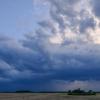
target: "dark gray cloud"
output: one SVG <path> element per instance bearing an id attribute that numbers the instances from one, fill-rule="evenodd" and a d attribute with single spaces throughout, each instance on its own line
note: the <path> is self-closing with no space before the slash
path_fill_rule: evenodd
<path id="1" fill-rule="evenodd" d="M 53 33 L 56 33 L 56 31 L 55 27 L 53 23 L 49 21 L 42 21 L 38 23 L 42 28 L 48 29 L 48 31 L 51 31 L 51 35 Z"/>
<path id="2" fill-rule="evenodd" d="M 63 31 L 67 26 L 66 22 L 67 20 L 71 20 L 75 17 L 77 16 L 77 11 L 74 10 L 74 7 L 71 6 L 74 6 L 76 4 L 78 4 L 76 3 L 80 1 L 78 0 L 76 2 L 73 0 L 62 0 L 64 1 L 58 0 L 60 1 L 54 0 L 49 0 L 50 4 L 51 2 L 51 6 L 50 13 L 52 18 L 55 22 L 59 24 L 59 28 L 61 29 L 62 33 Z M 66 20 L 64 20 L 63 16 L 64 18 L 65 16 Z"/>
<path id="3" fill-rule="evenodd" d="M 85 19 L 80 21 L 80 32 L 82 33 L 86 33 L 87 29 L 91 28 L 89 29 L 95 29 L 96 25 L 96 20 L 95 22 L 94 18 L 87 18 Z"/>
<path id="4" fill-rule="evenodd" d="M 62 47 L 60 51 L 52 51 L 52 53 L 50 49 L 50 51 L 46 50 L 47 49 L 44 44 L 43 43 L 43 42 L 40 43 L 39 41 L 35 40 L 36 37 L 33 38 L 35 39 L 25 38 L 27 39 L 22 42 L 18 42 L 18 44 L 13 40 L 8 40 L 11 42 L 7 42 L 7 44 L 6 46 L 6 41 L 4 39 L 4 43 L 2 39 L 2 44 L 0 41 L 0 69 L 2 72 L 1 76 L 4 76 L 13 78 L 13 74 L 14 76 L 19 78 L 22 77 L 23 79 L 24 75 L 24 74 L 29 77 L 41 75 L 42 77 L 42 74 L 45 75 L 44 72 L 45 72 L 47 76 L 50 75 L 50 77 L 58 77 L 59 79 L 59 75 L 67 77 L 65 79 L 70 78 L 69 76 L 67 78 L 68 72 L 71 74 L 77 74 L 72 71 L 71 70 L 76 68 L 80 75 L 80 72 L 82 69 L 84 73 L 86 68 L 90 70 L 87 70 L 87 73 L 91 71 L 91 68 L 95 69 L 96 67 L 98 70 L 99 66 L 99 59 L 98 60 L 98 61 L 94 59 L 96 58 L 98 53 L 96 55 L 96 53 L 91 51 L 90 55 L 89 57 L 89 53 L 91 49 L 90 47 L 89 51 L 83 51 L 85 50 L 83 46 L 80 51 L 78 47 L 76 49 L 76 53 L 72 53 L 74 49 L 73 48 L 69 48 L 73 50 L 69 52 L 68 49 L 68 47 Z M 73 75 L 73 77 L 72 79 L 78 79 L 78 77 L 74 77 L 76 75 Z M 83 73 L 84 78 L 88 79 L 91 75 L 91 73 L 89 77 L 86 76 L 86 78 Z M 53 48 L 52 44 L 51 46 L 51 50 Z M 95 47 L 93 51 L 97 50 Z M 94 77 L 94 74 L 91 76 Z M 84 66 L 88 66 L 87 68 Z M 44 45 L 44 49 L 43 46 L 43 44 Z M 4 44 L 5 42 L 5 46 Z M 13 42 L 13 46 L 12 44 Z M 99 58 L 99 54 L 98 57 Z M 69 70 L 71 71 L 67 71 Z M 64 74 L 63 72 L 64 70 Z M 15 45 L 17 46 L 14 46 Z M 92 54 L 93 53 L 95 54 Z M 95 57 L 92 57 L 93 56 Z M 61 73 L 63 74 L 60 74 Z"/>
<path id="5" fill-rule="evenodd" d="M 89 79 L 96 80 L 100 80 L 99 75 L 100 77 L 99 68 L 100 61 L 99 50 L 100 46 L 94 47 L 88 48 L 88 46 L 82 47 L 80 49 L 80 46 L 74 48 L 69 45 L 60 47 L 59 50 L 56 48 L 60 46 L 49 43 L 47 46 L 45 43 L 46 41 L 46 39 L 44 40 L 45 42 L 41 41 L 40 37 L 36 36 L 34 37 L 30 35 L 31 36 L 26 37 L 23 41 L 17 41 L 10 39 L 8 40 L 4 39 L 4 42 L 2 38 L 0 44 L 0 81 L 6 83 L 4 82 L 9 82 L 9 86 L 14 83 L 17 86 L 15 87 L 23 88 L 22 84 L 26 84 L 25 86 L 30 85 L 28 86 L 32 86 L 33 83 L 35 87 L 33 90 L 38 90 L 42 83 L 43 84 L 41 90 L 52 90 L 53 88 L 52 84 L 53 85 L 52 81 L 54 82 L 57 80 L 67 81 L 76 80 L 80 80 L 84 81 Z M 49 84 L 50 86 L 50 88 L 45 87 Z M 50 50 L 48 46 L 49 44 L 51 49 Z M 15 88 L 14 84 L 12 89 L 15 89 L 14 86 Z M 20 84 L 20 86 L 17 85 Z M 28 80 L 28 84 L 27 82 Z"/>
<path id="6" fill-rule="evenodd" d="M 91 2 L 93 9 L 92 9 L 94 13 L 97 17 L 100 17 L 100 1 L 98 0 L 91 0 Z"/>

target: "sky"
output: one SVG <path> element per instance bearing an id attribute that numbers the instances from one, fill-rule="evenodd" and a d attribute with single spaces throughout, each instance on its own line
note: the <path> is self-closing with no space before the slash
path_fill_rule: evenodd
<path id="1" fill-rule="evenodd" d="M 12 91 L 21 90 L 44 91 L 66 91 L 70 89 L 75 89 L 80 88 L 86 90 L 93 89 L 91 90 L 100 91 L 100 33 L 100 11 L 99 13 L 100 7 L 100 0 L 0 0 L 0 91 Z"/>
<path id="2" fill-rule="evenodd" d="M 28 32 L 32 32 L 34 28 L 34 18 L 33 14 L 34 12 L 33 5 L 33 1 L 31 0 L 11 0 L 9 1 L 5 0 L 1 0 L 0 3 L 0 33 L 3 34 L 8 35 L 6 36 L 11 36 L 12 38 L 14 37 L 18 38 L 18 39 L 22 37 L 22 35 L 28 33 Z"/>

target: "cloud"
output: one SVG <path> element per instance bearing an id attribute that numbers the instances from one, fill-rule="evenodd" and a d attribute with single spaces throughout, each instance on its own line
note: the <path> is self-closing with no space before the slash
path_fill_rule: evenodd
<path id="1" fill-rule="evenodd" d="M 91 5 L 93 7 L 90 2 L 89 0 L 83 0 L 85 1 L 79 0 L 75 1 L 71 0 L 62 0 L 64 1 L 58 0 L 60 1 L 52 0 L 51 0 L 46 1 L 50 3 L 50 6 L 48 8 L 49 16 L 49 22 L 48 19 L 44 20 L 42 20 L 38 23 L 41 28 L 38 29 L 38 32 L 46 35 L 49 34 L 50 37 L 50 34 L 52 38 L 56 39 L 56 40 L 52 42 L 59 43 L 64 43 L 62 44 L 68 43 L 77 42 L 90 42 L 90 37 L 93 41 L 92 37 L 90 35 L 90 31 L 95 32 L 98 28 L 98 20 L 92 11 Z M 94 32 L 95 37 L 97 37 L 95 33 Z M 46 6 L 46 4 L 44 5 Z M 42 2 L 41 3 L 42 5 Z M 48 3 L 47 5 L 48 6 Z M 80 9 L 77 9 L 78 8 Z"/>
<path id="2" fill-rule="evenodd" d="M 88 0 L 76 0 L 78 1 L 72 0 L 50 0 L 46 1 L 44 0 L 44 2 L 38 1 L 39 5 L 44 6 L 49 9 L 47 10 L 49 14 L 48 14 L 47 18 L 42 19 L 37 22 L 38 26 L 36 30 L 31 34 L 30 33 L 26 34 L 25 35 L 23 39 L 19 41 L 5 36 L 0 36 L 0 74 L 1 72 L 0 78 L 6 80 L 11 80 L 11 82 L 15 84 L 13 87 L 23 87 L 23 83 L 25 86 L 29 85 L 30 88 L 34 83 L 34 88 L 38 90 L 46 90 L 55 89 L 57 86 L 58 91 L 60 89 L 64 90 L 66 86 L 68 89 L 72 88 L 76 88 L 80 87 L 88 89 L 89 84 L 91 84 L 89 88 L 92 88 L 94 84 L 99 84 L 100 77 L 99 69 L 100 71 L 100 41 L 99 34 L 100 30 L 98 25 L 99 21 L 97 20 L 99 20 L 94 14 L 91 8 L 92 7 L 93 7 Z M 47 2 L 45 4 L 41 4 L 45 2 Z M 47 88 L 49 84 L 50 88 Z M 93 81 L 88 81 L 90 80 L 95 80 Z"/>
<path id="3" fill-rule="evenodd" d="M 2 78 L 1 82 L 10 80 L 9 83 L 9 87 L 14 81 L 16 85 L 16 87 L 19 83 L 21 88 L 24 81 L 26 87 L 26 85 L 30 84 L 31 87 L 33 83 L 35 86 L 36 84 L 36 90 L 44 90 L 54 90 L 52 82 L 54 79 L 54 81 L 59 80 L 66 81 L 75 80 L 86 81 L 90 79 L 95 80 L 100 80 L 99 75 L 100 77 L 99 69 L 100 71 L 99 64 L 100 60 L 99 49 L 100 48 L 99 45 L 87 44 L 74 44 L 68 45 L 52 44 L 49 40 L 48 38 L 41 38 L 35 35 L 36 36 L 27 34 L 29 35 L 22 41 L 17 41 L 12 39 L 8 40 L 3 39 L 5 40 L 1 42 L 0 43 L 0 66 L 1 80 Z M 71 84 L 70 83 L 70 87 L 74 87 L 73 84 L 75 83 Z M 41 88 L 40 89 L 41 86 L 41 84 L 46 84 Z M 46 87 L 48 86 L 49 83 L 50 88 Z M 63 91 L 63 85 L 61 85 Z M 14 46 L 12 44 L 13 42 Z M 27 82 L 28 80 L 28 84 Z"/>
<path id="4" fill-rule="evenodd" d="M 87 81 L 81 81 L 77 80 L 73 81 L 69 81 L 55 80 L 57 81 L 52 81 L 52 85 L 55 89 L 56 90 L 58 91 L 63 90 L 61 91 L 71 90 L 75 89 L 80 88 L 84 90 L 88 90 L 86 91 L 90 90 L 99 91 L 100 87 L 99 89 L 100 84 L 99 86 L 100 82 L 100 81 L 89 80 Z"/>
<path id="5" fill-rule="evenodd" d="M 91 0 L 91 3 L 93 7 L 93 9 L 92 9 L 94 13 L 97 17 L 100 17 L 100 12 L 99 11 L 100 7 L 99 4 L 100 6 L 100 1 L 98 0 Z"/>
<path id="6" fill-rule="evenodd" d="M 34 52 L 29 49 L 30 48 L 25 48 L 25 47 L 21 45 L 22 44 L 12 39 L 4 38 L 6 37 L 1 37 L 2 39 L 0 41 L 0 72 L 2 73 L 1 76 L 10 77 L 17 77 L 15 78 L 19 77 L 23 77 L 21 76 L 25 77 L 26 74 L 26 78 L 29 74 L 30 73 L 31 75 L 31 72 L 27 70 L 27 69 L 26 65 L 27 67 L 30 63 L 31 66 L 30 62 L 31 58 L 30 60 L 26 62 L 26 60 L 28 60 L 30 56 L 28 55 L 34 55 Z M 30 65 L 29 67 L 31 67 Z"/>
<path id="7" fill-rule="evenodd" d="M 10 82 L 12 81 L 8 78 L 6 78 L 0 77 L 0 81 L 1 83 L 4 82 Z"/>
<path id="8" fill-rule="evenodd" d="M 87 18 L 83 20 L 80 22 L 80 31 L 81 33 L 85 33 L 87 30 L 88 29 L 90 28 L 95 29 L 96 23 L 94 19 L 92 18 Z"/>

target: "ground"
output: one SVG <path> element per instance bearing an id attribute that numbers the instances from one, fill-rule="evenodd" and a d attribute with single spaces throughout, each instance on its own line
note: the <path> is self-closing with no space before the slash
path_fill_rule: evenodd
<path id="1" fill-rule="evenodd" d="M 27 94 L 23 93 L 25 94 L 21 93 L 23 94 L 13 93 L 1 93 L 0 96 L 0 100 L 100 100 L 100 94 L 98 94 L 95 96 L 68 96 L 67 94 L 63 93 L 32 93 L 34 94 L 31 93 Z"/>

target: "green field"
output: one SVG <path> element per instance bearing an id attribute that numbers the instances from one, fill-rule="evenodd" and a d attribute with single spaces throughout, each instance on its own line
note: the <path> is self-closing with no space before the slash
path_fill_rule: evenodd
<path id="1" fill-rule="evenodd" d="M 71 96 L 64 93 L 28 93 L 30 94 L 26 93 L 21 93 L 23 94 L 19 93 L 21 94 L 15 93 L 1 93 L 0 96 L 0 100 L 100 100 L 100 94 L 98 94 L 95 96 Z"/>

